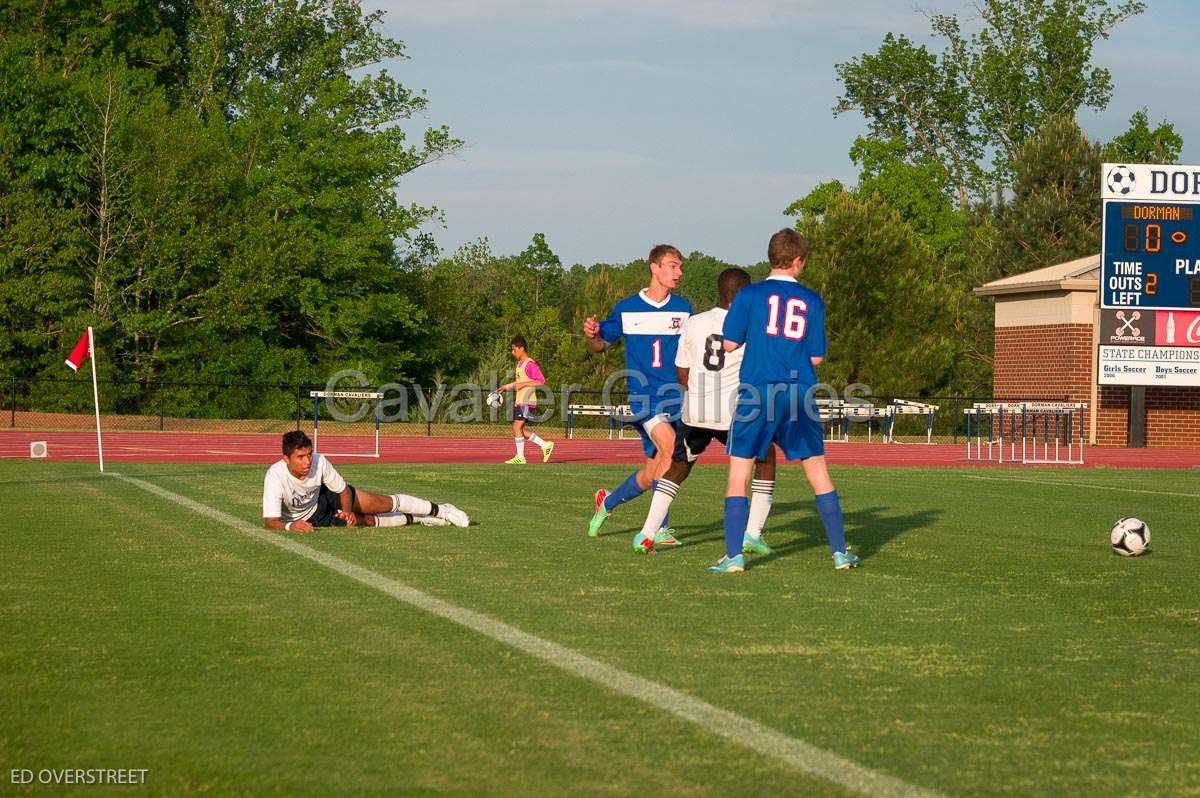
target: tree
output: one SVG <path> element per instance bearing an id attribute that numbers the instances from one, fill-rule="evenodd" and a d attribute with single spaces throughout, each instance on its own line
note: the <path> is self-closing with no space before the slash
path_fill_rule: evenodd
<path id="1" fill-rule="evenodd" d="M 1099 201 L 1100 145 L 1088 140 L 1071 117 L 1051 117 L 1018 151 L 1014 164 L 1015 177 L 1012 200 L 1000 212 L 990 280 L 1090 255 L 1099 251 L 1100 216 Z"/>
<path id="2" fill-rule="evenodd" d="M 1132 163 L 1150 163 L 1169 164 L 1177 161 L 1183 146 L 1183 139 L 1175 130 L 1172 124 L 1164 121 L 1151 131 L 1148 121 L 1148 110 L 1144 108 L 1131 116 L 1129 129 L 1106 145 L 1103 151 L 1103 160 L 1107 162 Z"/>
<path id="3" fill-rule="evenodd" d="M 426 108 L 426 98 L 372 65 L 404 54 L 403 45 L 379 33 L 380 13 L 366 14 L 351 0 L 312 4 L 289 0 L 161 4 L 138 0 L 113 0 L 100 6 L 13 0 L 0 12 L 0 243 L 0 317 L 10 333 L 0 343 L 5 372 L 59 371 L 62 338 L 91 323 L 105 343 L 107 375 L 140 379 L 317 380 L 346 365 L 360 368 L 375 380 L 400 378 L 423 368 L 419 341 L 429 324 L 402 266 L 429 248 L 418 227 L 441 218 L 437 209 L 403 202 L 396 195 L 404 176 L 461 146 L 444 127 L 428 127 L 412 141 L 406 122 Z"/>
<path id="4" fill-rule="evenodd" d="M 837 385 L 865 383 L 877 394 L 933 395 L 964 387 L 954 378 L 963 343 L 955 328 L 960 287 L 942 271 L 934 253 L 876 193 L 864 199 L 845 193 L 830 198 L 823 220 L 808 219 L 800 226 L 812 245 L 803 279 L 820 293 L 826 302 L 828 357 L 820 372 L 822 380 Z"/>
<path id="5" fill-rule="evenodd" d="M 1145 9 L 1138 0 L 985 0 L 978 6 L 981 28 L 967 36 L 955 14 L 931 15 L 932 32 L 946 43 L 937 55 L 905 38 L 888 34 L 878 51 L 835 65 L 844 90 L 835 107 L 835 114 L 857 109 L 867 117 L 873 139 L 899 142 L 912 162 L 939 162 L 945 170 L 947 186 L 964 210 L 971 200 L 1000 196 L 1011 186 L 1013 160 L 1023 143 L 1049 116 L 1072 117 L 1081 106 L 1103 110 L 1112 95 L 1110 71 L 1090 66 L 1095 43 L 1108 37 L 1114 26 Z"/>

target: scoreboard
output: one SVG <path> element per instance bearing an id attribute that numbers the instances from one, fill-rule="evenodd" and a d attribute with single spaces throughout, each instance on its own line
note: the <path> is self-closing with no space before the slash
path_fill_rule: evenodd
<path id="1" fill-rule="evenodd" d="M 1104 164 L 1102 170 L 1102 237 L 1100 293 L 1101 319 L 1098 382 L 1112 385 L 1200 385 L 1200 166 L 1133 164 Z"/>

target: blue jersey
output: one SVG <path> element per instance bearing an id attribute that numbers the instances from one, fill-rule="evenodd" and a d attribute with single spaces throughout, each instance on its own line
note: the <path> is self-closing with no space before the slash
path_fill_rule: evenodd
<path id="1" fill-rule="evenodd" d="M 723 334 L 726 341 L 744 344 L 745 349 L 740 376 L 741 382 L 751 385 L 766 385 L 780 383 L 811 385 L 817 383 L 810 357 L 824 357 L 826 344 L 824 326 L 824 303 L 815 291 L 786 276 L 770 276 L 765 281 L 744 287 L 735 297 L 724 322 Z"/>
<path id="2" fill-rule="evenodd" d="M 636 413 L 645 408 L 648 399 L 650 408 L 657 407 L 665 397 L 673 396 L 678 401 L 679 390 L 674 366 L 680 333 L 684 322 L 692 313 L 691 305 L 686 299 L 672 294 L 659 304 L 648 298 L 643 290 L 618 302 L 607 318 L 600 323 L 599 337 L 611 345 L 624 336 L 625 368 L 635 374 L 626 380 L 632 410 Z M 665 386 L 673 386 L 674 390 L 662 390 Z"/>

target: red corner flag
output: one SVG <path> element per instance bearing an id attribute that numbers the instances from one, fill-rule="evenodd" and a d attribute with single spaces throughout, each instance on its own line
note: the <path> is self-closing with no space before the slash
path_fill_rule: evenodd
<path id="1" fill-rule="evenodd" d="M 75 372 L 82 364 L 84 359 L 91 355 L 90 328 L 85 329 L 71 353 L 64 363 Z"/>
<path id="2" fill-rule="evenodd" d="M 85 358 L 91 358 L 91 366 L 93 382 L 93 393 L 96 423 L 99 470 L 103 473 L 104 469 L 103 450 L 98 395 L 98 387 L 96 371 L 96 361 L 93 340 L 93 332 L 90 326 L 85 329 L 65 363 L 74 371 L 78 370 Z"/>

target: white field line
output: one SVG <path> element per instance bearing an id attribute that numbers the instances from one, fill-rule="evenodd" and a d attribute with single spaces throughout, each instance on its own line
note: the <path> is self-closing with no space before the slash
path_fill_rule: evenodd
<path id="1" fill-rule="evenodd" d="M 993 477 L 976 475 L 960 474 L 964 479 L 1010 482 L 1017 482 L 1044 485 L 1051 485 L 1077 487 L 1103 491 L 1112 491 L 1169 496 L 1196 498 L 1200 498 L 1200 494 L 1169 491 L 1163 491 L 1095 484 L 1014 477 Z"/>
<path id="2" fill-rule="evenodd" d="M 143 480 L 111 472 L 110 475 L 251 537 L 316 563 L 410 605 L 526 653 L 557 668 L 654 707 L 789 766 L 868 796 L 938 796 L 935 792 L 919 788 L 782 733 L 744 717 L 668 687 L 605 664 L 569 648 L 535 636 L 493 618 L 444 601 L 358 565 L 280 535 L 251 525 L 233 516 Z"/>

